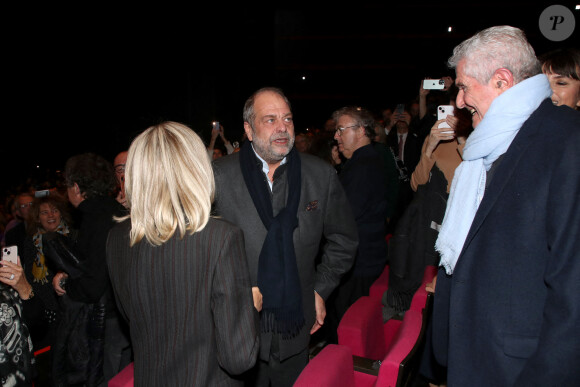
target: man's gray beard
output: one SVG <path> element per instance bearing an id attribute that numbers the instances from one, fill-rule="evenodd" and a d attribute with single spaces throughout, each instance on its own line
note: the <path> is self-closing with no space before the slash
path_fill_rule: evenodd
<path id="1" fill-rule="evenodd" d="M 274 152 L 270 143 L 268 139 L 268 144 L 259 139 L 255 136 L 253 141 L 252 141 L 254 149 L 258 155 L 268 163 L 273 164 L 282 160 L 289 153 L 292 148 L 294 144 L 294 138 L 290 136 L 289 141 L 287 145 L 287 152 L 283 153 Z"/>

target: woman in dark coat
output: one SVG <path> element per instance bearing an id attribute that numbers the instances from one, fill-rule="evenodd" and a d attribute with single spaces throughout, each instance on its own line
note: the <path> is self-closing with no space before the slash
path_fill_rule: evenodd
<path id="1" fill-rule="evenodd" d="M 130 214 L 110 232 L 107 247 L 107 258 L 111 280 L 120 309 L 129 323 L 135 358 L 135 386 L 230 386 L 243 384 L 236 376 L 251 368 L 255 363 L 259 349 L 258 312 L 254 305 L 242 231 L 231 223 L 210 216 L 215 187 L 212 169 L 204 143 L 189 127 L 173 122 L 166 122 L 148 129 L 136 138 L 130 147 L 126 166 L 125 187 Z"/>

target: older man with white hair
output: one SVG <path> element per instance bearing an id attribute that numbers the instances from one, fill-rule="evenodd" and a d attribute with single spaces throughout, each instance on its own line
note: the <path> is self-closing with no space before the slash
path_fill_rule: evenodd
<path id="1" fill-rule="evenodd" d="M 462 162 L 455 172 L 445 216 L 436 246 L 442 257 L 437 283 L 433 316 L 433 349 L 437 360 L 447 367 L 447 386 L 564 386 L 577 385 L 580 378 L 580 336 L 577 331 L 580 326 L 580 224 L 580 115 L 570 109 L 554 106 L 550 100 L 551 89 L 546 76 L 540 73 L 540 65 L 522 30 L 508 26 L 497 26 L 481 31 L 455 48 L 448 65 L 456 69 L 457 107 L 471 111 L 474 130 L 466 142 Z"/>

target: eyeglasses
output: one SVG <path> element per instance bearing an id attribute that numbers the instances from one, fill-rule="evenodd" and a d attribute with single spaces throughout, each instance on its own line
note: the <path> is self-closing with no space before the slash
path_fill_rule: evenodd
<path id="1" fill-rule="evenodd" d="M 359 125 L 349 125 L 351 126 L 341 127 L 337 127 L 335 132 L 338 133 L 339 136 L 341 136 L 344 131 L 349 128 L 352 128 L 359 127 Z"/>
<path id="2" fill-rule="evenodd" d="M 30 203 L 20 204 L 20 208 L 22 208 L 31 207 L 33 204 L 33 202 L 28 202 Z"/>

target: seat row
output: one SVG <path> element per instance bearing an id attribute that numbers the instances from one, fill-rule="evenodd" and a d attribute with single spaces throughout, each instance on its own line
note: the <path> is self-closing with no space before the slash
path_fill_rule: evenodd
<path id="1" fill-rule="evenodd" d="M 324 387 L 329 386 L 360 387 L 407 386 L 416 375 L 424 343 L 428 317 L 432 303 L 432 293 L 425 291 L 425 285 L 432 281 L 437 271 L 437 266 L 426 266 L 422 282 L 414 295 L 410 307 L 401 319 L 390 319 L 384 324 L 382 318 L 382 296 L 388 287 L 389 268 L 387 266 L 381 275 L 370 288 L 369 296 L 362 297 L 349 308 L 341 320 L 338 329 L 338 344 L 330 344 L 324 347 L 309 363 L 296 382 L 295 387 Z"/>

